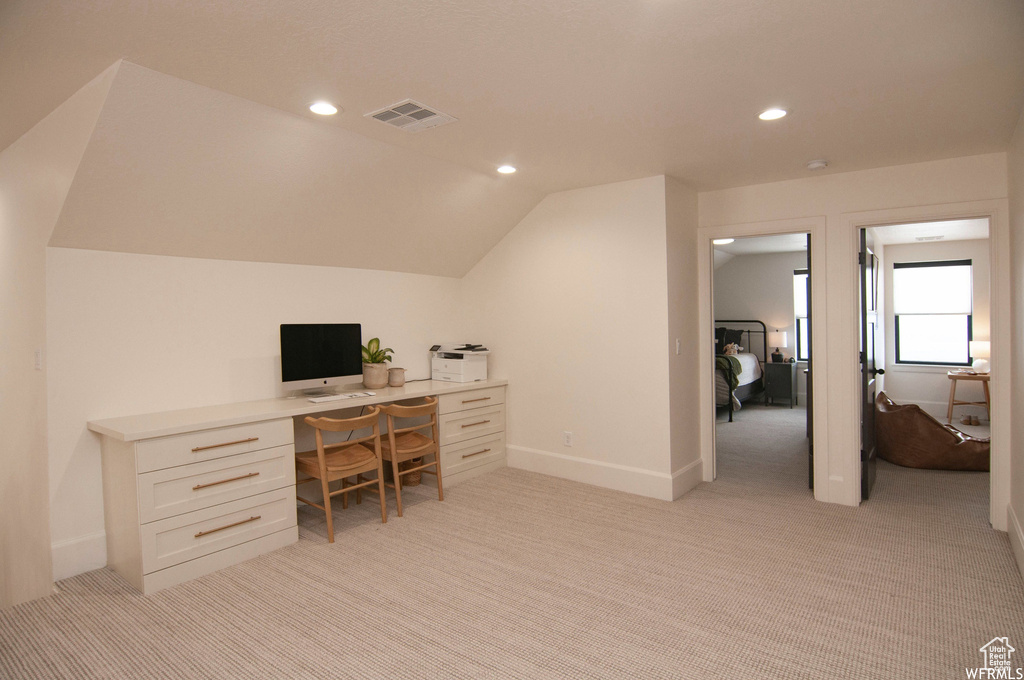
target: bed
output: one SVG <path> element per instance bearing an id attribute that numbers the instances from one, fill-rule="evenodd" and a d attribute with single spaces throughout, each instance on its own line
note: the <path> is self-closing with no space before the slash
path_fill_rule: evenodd
<path id="1" fill-rule="evenodd" d="M 767 333 L 765 324 L 758 320 L 715 320 L 715 385 L 716 407 L 728 408 L 729 422 L 733 422 L 735 411 L 740 409 L 742 403 L 764 393 L 764 385 L 762 365 L 767 356 Z M 725 346 L 734 343 L 739 345 L 745 349 L 734 355 L 724 355 Z"/>

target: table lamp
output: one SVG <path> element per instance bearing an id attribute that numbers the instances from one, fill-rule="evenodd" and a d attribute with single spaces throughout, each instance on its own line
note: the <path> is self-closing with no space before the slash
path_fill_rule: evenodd
<path id="1" fill-rule="evenodd" d="M 969 351 L 974 360 L 972 367 L 975 372 L 981 374 L 988 374 L 990 371 L 990 363 L 988 360 L 991 350 L 989 341 L 969 341 Z"/>
<path id="2" fill-rule="evenodd" d="M 769 345 L 774 345 L 776 350 L 772 353 L 771 358 L 773 363 L 779 363 L 784 361 L 784 357 L 779 348 L 783 346 L 787 346 L 787 333 L 782 331 L 775 330 L 768 333 L 767 340 Z"/>

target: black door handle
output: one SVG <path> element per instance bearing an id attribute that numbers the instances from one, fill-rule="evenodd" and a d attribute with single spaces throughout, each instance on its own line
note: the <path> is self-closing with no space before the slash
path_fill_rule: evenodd
<path id="1" fill-rule="evenodd" d="M 883 375 L 885 374 L 885 370 L 883 369 L 872 369 L 872 373 L 875 375 Z"/>

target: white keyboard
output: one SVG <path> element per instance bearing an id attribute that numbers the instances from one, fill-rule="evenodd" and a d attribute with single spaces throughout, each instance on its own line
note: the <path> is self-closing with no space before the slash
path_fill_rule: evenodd
<path id="1" fill-rule="evenodd" d="M 376 393 L 371 391 L 364 392 L 342 393 L 321 396 L 309 397 L 307 401 L 317 403 L 334 401 L 338 401 L 346 399 L 371 396 L 375 396 Z"/>

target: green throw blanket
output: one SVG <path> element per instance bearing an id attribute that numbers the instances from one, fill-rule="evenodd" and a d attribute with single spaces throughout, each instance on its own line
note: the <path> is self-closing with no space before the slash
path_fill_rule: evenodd
<path id="1" fill-rule="evenodd" d="M 738 375 L 742 372 L 742 368 L 740 362 L 735 356 L 729 355 L 716 355 L 716 369 L 722 369 L 727 375 L 731 375 L 731 382 L 730 389 L 734 390 L 738 385 Z M 731 374 L 729 373 L 730 367 L 732 370 Z"/>

